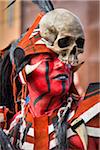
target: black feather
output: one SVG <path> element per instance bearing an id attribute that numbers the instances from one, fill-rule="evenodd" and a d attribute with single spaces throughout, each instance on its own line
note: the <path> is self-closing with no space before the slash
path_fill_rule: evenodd
<path id="1" fill-rule="evenodd" d="M 10 110 L 14 111 L 14 104 L 12 91 L 12 87 L 10 78 L 12 71 L 12 65 L 10 61 L 9 52 L 10 51 L 7 51 L 2 61 L 0 68 L 0 105 L 5 106 L 7 106 Z"/>
<path id="2" fill-rule="evenodd" d="M 10 140 L 8 136 L 6 135 L 2 129 L 0 129 L 0 145 L 2 149 L 3 150 L 15 150 L 13 146 L 10 142 Z"/>
<path id="3" fill-rule="evenodd" d="M 14 0 L 4 9 L 7 9 L 8 8 L 16 2 L 16 0 Z"/>
<path id="4" fill-rule="evenodd" d="M 40 8 L 40 9 L 46 13 L 52 10 L 54 10 L 54 8 L 52 2 L 49 0 L 32 0 L 33 3 L 37 4 Z"/>

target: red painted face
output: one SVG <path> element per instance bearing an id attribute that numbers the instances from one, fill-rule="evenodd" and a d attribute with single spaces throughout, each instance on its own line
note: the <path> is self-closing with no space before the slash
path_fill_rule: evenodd
<path id="1" fill-rule="evenodd" d="M 28 80 L 29 85 L 30 83 L 31 89 L 32 89 L 36 92 L 37 92 L 41 95 L 48 93 L 53 96 L 54 95 L 60 95 L 67 94 L 69 90 L 70 86 L 72 82 L 72 77 L 70 69 L 70 66 L 67 65 L 63 63 L 58 59 L 56 54 L 52 53 L 54 54 L 40 54 L 36 56 L 33 57 L 30 62 L 31 65 L 35 64 L 41 60 L 42 60 L 41 64 L 29 75 Z"/>

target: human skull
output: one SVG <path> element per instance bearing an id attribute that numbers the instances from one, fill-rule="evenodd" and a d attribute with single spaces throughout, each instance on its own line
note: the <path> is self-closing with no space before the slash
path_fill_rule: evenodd
<path id="1" fill-rule="evenodd" d="M 69 11 L 64 9 L 56 9 L 52 11 L 51 11 L 44 15 L 42 19 L 41 18 L 39 26 L 40 28 L 40 34 L 46 45 L 49 48 L 59 55 L 59 58 L 63 61 L 67 63 L 69 63 L 73 64 L 78 63 L 78 56 L 79 54 L 84 52 L 83 48 L 84 44 L 84 35 L 82 25 L 80 22 L 79 18 Z"/>

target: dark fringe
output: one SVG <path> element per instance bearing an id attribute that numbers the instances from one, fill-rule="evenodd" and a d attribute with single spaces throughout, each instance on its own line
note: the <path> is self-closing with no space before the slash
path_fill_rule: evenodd
<path id="1" fill-rule="evenodd" d="M 4 132 L 1 128 L 0 130 L 0 141 L 1 149 L 4 150 L 15 150 L 15 149 L 11 143 L 10 144 L 10 139 L 9 138 Z"/>
<path id="2" fill-rule="evenodd" d="M 67 150 L 68 148 L 68 144 L 67 133 L 67 129 L 69 125 L 67 121 L 68 116 L 69 112 L 69 110 L 66 111 L 68 112 L 66 112 L 64 117 L 58 122 L 57 123 L 55 127 L 56 134 L 58 142 L 58 150 Z"/>
<path id="3" fill-rule="evenodd" d="M 1 106 L 5 106 L 7 107 L 12 111 L 14 111 L 14 106 L 13 95 L 12 88 L 12 84 L 10 79 L 12 71 L 12 65 L 10 60 L 9 51 L 7 51 L 4 57 L 0 66 L 0 104 Z"/>

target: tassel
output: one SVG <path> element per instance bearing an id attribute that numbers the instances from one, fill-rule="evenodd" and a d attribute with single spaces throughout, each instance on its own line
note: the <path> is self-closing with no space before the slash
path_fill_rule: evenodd
<path id="1" fill-rule="evenodd" d="M 58 121 L 55 127 L 57 139 L 58 141 L 58 146 L 59 150 L 67 150 L 68 148 L 68 144 L 67 133 L 67 129 L 69 125 L 67 121 L 67 120 L 71 106 L 72 102 L 72 98 L 71 97 L 67 97 L 69 98 L 67 99 L 68 103 L 66 107 L 61 107 L 58 112 Z M 63 114 L 62 112 L 63 110 Z"/>

